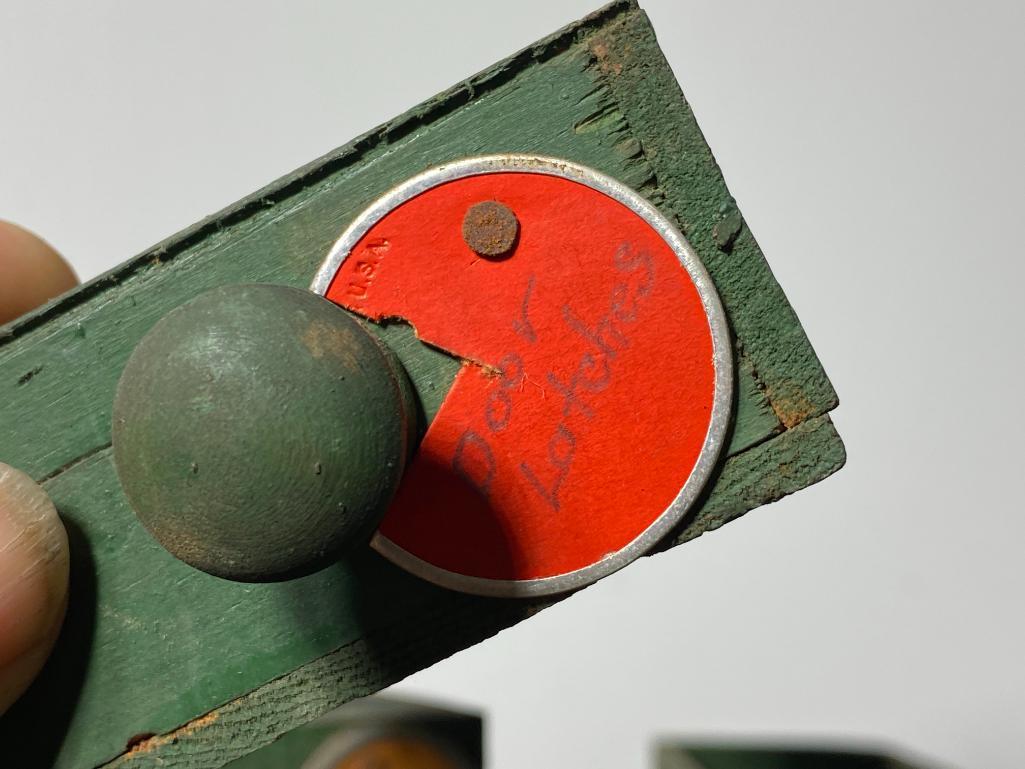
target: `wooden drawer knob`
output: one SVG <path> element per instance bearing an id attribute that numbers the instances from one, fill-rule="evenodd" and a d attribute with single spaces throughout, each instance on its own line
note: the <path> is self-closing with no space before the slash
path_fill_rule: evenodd
<path id="1" fill-rule="evenodd" d="M 284 286 L 254 284 L 225 286 L 208 291 L 164 316 L 134 349 L 120 379 L 114 402 L 113 449 L 119 479 L 139 519 L 164 547 L 181 560 L 214 575 L 242 581 L 279 580 L 311 572 L 370 539 L 398 486 L 417 426 L 416 405 L 408 379 L 398 360 L 348 313 L 312 292 Z"/>

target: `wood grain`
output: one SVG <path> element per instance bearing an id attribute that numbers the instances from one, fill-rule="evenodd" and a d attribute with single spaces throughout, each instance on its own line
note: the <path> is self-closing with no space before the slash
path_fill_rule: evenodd
<path id="1" fill-rule="evenodd" d="M 456 638 L 463 645 L 473 644 L 499 631 L 513 620 L 525 618 L 555 601 L 523 603 L 469 598 L 449 593 L 412 606 L 391 624 L 367 630 L 359 639 L 216 710 L 216 718 L 204 717 L 171 733 L 140 744 L 135 751 L 110 765 L 112 769 L 147 769 L 170 765 L 178 769 L 216 766 L 269 742 L 275 734 L 283 733 L 348 700 L 376 691 L 448 655 Z M 687 528 L 681 539 L 690 539 L 737 516 L 753 505 L 772 501 L 831 474 L 844 463 L 843 447 L 828 417 L 816 417 L 742 455 L 726 462 L 719 480 L 702 513 Z M 789 466 L 794 472 L 780 472 Z"/>
<path id="2" fill-rule="evenodd" d="M 680 223 L 717 283 L 736 337 L 738 381 L 735 423 L 725 462 L 710 494 L 670 542 L 685 541 L 836 471 L 844 462 L 843 447 L 825 414 L 837 400 L 794 314 L 740 217 L 644 16 L 632 2 L 616 2 L 157 246 L 90 284 L 0 332 L 0 458 L 43 480 L 70 528 L 73 555 L 71 607 L 59 647 L 38 684 L 0 723 L 0 740 L 28 746 L 20 767 L 168 766 L 195 769 L 218 766 L 347 700 L 381 688 L 535 613 L 549 604 L 476 598 L 444 591 L 407 575 L 368 551 L 303 579 L 271 586 L 230 583 L 191 569 L 164 552 L 136 522 L 116 480 L 109 449 L 113 387 L 135 342 L 165 313 L 213 285 L 254 281 L 306 286 L 337 235 L 369 202 L 398 182 L 432 165 L 471 154 L 523 151 L 560 156 L 594 167 L 635 188 Z M 397 324 L 377 329 L 405 362 L 429 417 L 443 398 L 459 363 L 419 343 L 408 327 Z"/>

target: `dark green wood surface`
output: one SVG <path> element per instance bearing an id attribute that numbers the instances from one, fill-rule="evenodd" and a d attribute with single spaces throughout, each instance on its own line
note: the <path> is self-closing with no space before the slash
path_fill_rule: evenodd
<path id="1" fill-rule="evenodd" d="M 352 745 L 368 737 L 418 736 L 433 742 L 458 761 L 460 769 L 480 769 L 483 764 L 483 723 L 480 714 L 456 711 L 419 702 L 374 696 L 349 703 L 304 726 L 289 732 L 273 743 L 227 764 L 225 769 L 300 769 L 306 760 L 329 741 Z M 381 769 L 395 769 L 393 763 Z"/>
<path id="2" fill-rule="evenodd" d="M 508 151 L 556 155 L 592 166 L 639 190 L 681 226 L 713 276 L 736 336 L 738 383 L 736 422 L 723 467 L 705 501 L 671 542 L 683 541 L 827 476 L 844 464 L 843 447 L 825 414 L 837 404 L 835 395 L 790 307 L 738 212 L 642 11 L 621 1 L 552 36 L 178 235 L 0 333 L 0 459 L 42 479 L 71 531 L 73 568 L 71 610 L 55 656 L 27 697 L 0 721 L 0 740 L 29 747 L 20 766 L 83 769 L 111 762 L 112 766 L 216 767 L 356 696 L 374 691 L 537 612 L 546 602 L 499 601 L 454 594 L 412 578 L 368 551 L 301 580 L 268 585 L 230 583 L 193 570 L 164 552 L 136 521 L 117 483 L 110 451 L 111 406 L 117 378 L 135 343 L 164 313 L 214 285 L 255 281 L 307 286 L 334 239 L 365 206 L 393 185 L 430 166 L 466 155 Z M 407 327 L 396 325 L 378 330 L 404 360 L 429 415 L 443 397 L 457 364 L 417 342 Z"/>
<path id="3" fill-rule="evenodd" d="M 881 750 L 861 750 L 847 746 L 799 747 L 795 745 L 748 745 L 742 743 L 733 745 L 685 745 L 663 744 L 658 747 L 655 769 L 926 769 L 921 763 L 911 763 Z"/>

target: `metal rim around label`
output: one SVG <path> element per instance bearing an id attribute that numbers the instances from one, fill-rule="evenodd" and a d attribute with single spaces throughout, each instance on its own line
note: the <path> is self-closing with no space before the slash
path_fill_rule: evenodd
<path id="1" fill-rule="evenodd" d="M 574 591 L 615 572 L 649 551 L 681 521 L 706 485 L 724 445 L 732 406 L 733 376 L 732 350 L 726 317 L 713 282 L 693 248 L 679 230 L 649 202 L 619 181 L 585 166 L 560 159 L 541 156 L 504 154 L 472 157 L 434 167 L 394 187 L 364 210 L 336 241 L 309 288 L 315 293 L 325 295 L 344 260 L 371 227 L 399 205 L 437 186 L 464 177 L 498 173 L 531 173 L 560 177 L 583 184 L 623 204 L 650 225 L 673 250 L 698 291 L 709 326 L 713 347 L 714 385 L 713 402 L 708 429 L 696 464 L 673 502 L 646 529 L 626 546 L 583 568 L 553 576 L 522 580 L 489 579 L 451 572 L 416 557 L 378 532 L 370 543 L 374 549 L 404 570 L 445 588 L 488 597 L 536 597 Z"/>

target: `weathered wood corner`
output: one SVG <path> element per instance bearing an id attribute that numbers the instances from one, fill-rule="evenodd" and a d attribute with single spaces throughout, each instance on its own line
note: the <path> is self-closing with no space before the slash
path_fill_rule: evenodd
<path id="1" fill-rule="evenodd" d="M 15 765 L 29 767 L 217 767 L 355 697 L 371 693 L 529 616 L 550 603 L 490 600 L 449 592 L 415 579 L 369 552 L 301 580 L 259 586 L 228 582 L 191 569 L 160 548 L 137 523 L 120 489 L 111 458 L 111 407 L 116 382 L 134 344 L 163 314 L 207 288 L 252 280 L 306 287 L 337 235 L 373 199 L 410 175 L 451 159 L 483 153 L 516 152 L 559 156 L 593 167 L 636 189 L 679 225 L 714 278 L 735 336 L 737 378 L 735 420 L 726 454 L 709 495 L 667 546 L 688 540 L 829 475 L 844 465 L 844 448 L 827 415 L 838 401 L 796 317 L 740 215 L 642 10 L 626 1 L 613 3 L 166 241 L 0 332 L 0 458 L 41 480 L 67 523 L 72 541 L 72 592 L 67 622 L 54 657 L 28 696 L 0 721 L 5 745 L 25 748 Z"/>

